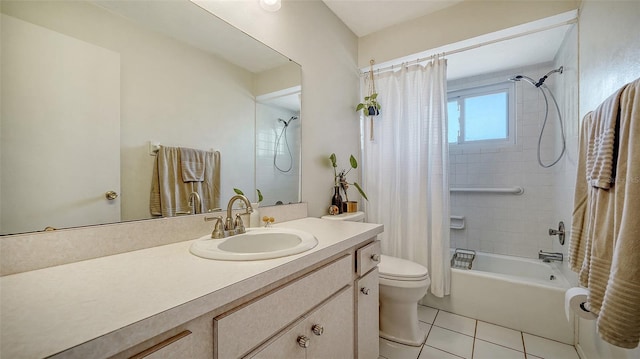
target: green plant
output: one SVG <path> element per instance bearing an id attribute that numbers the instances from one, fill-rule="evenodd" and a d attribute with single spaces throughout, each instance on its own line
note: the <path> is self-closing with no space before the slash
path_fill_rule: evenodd
<path id="1" fill-rule="evenodd" d="M 348 170 L 344 170 L 344 169 L 339 172 L 337 170 L 337 159 L 335 153 L 333 153 L 329 156 L 334 172 L 334 180 L 335 186 L 340 186 L 345 195 L 346 201 L 349 201 L 347 191 L 349 185 L 355 186 L 358 191 L 364 199 L 368 201 L 368 199 L 365 193 L 361 187 L 357 182 L 349 183 L 346 179 L 346 175 L 353 169 L 357 169 L 358 165 L 357 161 L 353 155 L 351 155 L 349 160 L 351 168 Z"/>
<path id="2" fill-rule="evenodd" d="M 381 107 L 377 100 L 378 93 L 373 93 L 370 95 L 364 97 L 364 101 L 358 104 L 356 108 L 356 112 L 362 110 L 365 116 L 378 115 Z"/>
<path id="3" fill-rule="evenodd" d="M 262 202 L 263 200 L 263 196 L 260 190 L 258 189 L 256 189 L 256 190 L 258 197 L 258 203 Z M 245 196 L 244 195 L 243 191 L 237 188 L 233 188 L 233 190 L 236 194 Z"/>

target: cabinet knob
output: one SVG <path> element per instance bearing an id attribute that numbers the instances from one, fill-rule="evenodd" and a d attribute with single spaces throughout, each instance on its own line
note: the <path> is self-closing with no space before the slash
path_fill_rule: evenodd
<path id="1" fill-rule="evenodd" d="M 369 295 L 370 291 L 370 289 L 365 287 L 363 287 L 359 290 L 365 295 Z"/>
<path id="2" fill-rule="evenodd" d="M 308 348 L 310 344 L 310 339 L 307 337 L 303 335 L 299 335 L 301 336 L 298 336 L 297 341 L 298 345 L 303 348 Z"/>
<path id="3" fill-rule="evenodd" d="M 380 260 L 380 255 L 378 254 L 372 254 L 370 258 L 371 258 L 371 260 L 375 262 L 379 262 Z"/>
<path id="4" fill-rule="evenodd" d="M 315 335 L 319 336 L 323 334 L 324 330 L 323 326 L 319 324 L 316 324 L 312 326 L 312 330 Z"/>

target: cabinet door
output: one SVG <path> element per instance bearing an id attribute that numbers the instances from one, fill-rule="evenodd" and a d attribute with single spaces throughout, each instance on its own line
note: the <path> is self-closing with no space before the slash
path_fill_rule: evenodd
<path id="1" fill-rule="evenodd" d="M 291 329 L 287 330 L 279 337 L 272 342 L 262 350 L 253 355 L 248 356 L 248 358 L 259 359 L 283 359 L 281 358 L 301 359 L 305 359 L 305 350 L 298 342 L 299 337 L 305 333 L 306 322 L 302 321 Z"/>
<path id="2" fill-rule="evenodd" d="M 326 358 L 352 358 L 354 355 L 354 308 L 353 287 L 348 287 L 330 301 L 326 303 L 316 311 L 310 314 L 305 321 L 307 328 L 306 328 L 310 341 L 307 351 L 307 359 Z"/>
<path id="3" fill-rule="evenodd" d="M 356 300 L 357 310 L 357 358 L 363 359 L 368 358 L 378 358 L 379 354 L 379 283 L 378 270 L 376 267 L 366 275 L 357 280 L 356 284 L 357 296 Z"/>

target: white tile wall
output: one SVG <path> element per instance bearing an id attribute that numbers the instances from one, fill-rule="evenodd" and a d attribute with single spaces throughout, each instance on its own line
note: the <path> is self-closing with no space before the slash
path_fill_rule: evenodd
<path id="1" fill-rule="evenodd" d="M 566 217 L 560 218 L 559 214 L 571 209 L 573 192 L 565 178 L 575 178 L 575 169 L 565 164 L 565 160 L 548 170 L 538 165 L 537 154 L 538 139 L 545 113 L 544 100 L 539 90 L 524 81 L 516 82 L 516 144 L 511 146 L 487 148 L 466 148 L 456 145 L 450 146 L 450 186 L 455 187 L 493 187 L 522 186 L 525 191 L 523 195 L 465 193 L 455 192 L 451 194 L 451 214 L 465 216 L 465 230 L 451 230 L 451 246 L 495 253 L 535 258 L 539 250 L 552 251 L 556 248 L 552 245 L 558 238 L 548 236 L 548 228 L 556 228 L 559 220 L 568 221 Z M 518 74 L 537 79 L 558 66 L 552 62 L 536 66 L 514 69 L 497 73 L 452 81 L 448 84 L 449 90 L 498 82 Z M 548 164 L 559 152 L 557 117 L 552 106 L 542 142 L 542 161 Z M 553 87 L 554 94 L 561 92 L 558 101 L 572 100 L 565 88 L 576 81 L 563 79 L 562 85 Z M 550 87 L 564 75 L 553 74 L 547 81 Z M 578 146 L 570 140 L 568 146 Z M 560 191 L 562 200 L 557 199 Z M 567 112 L 561 102 L 561 109 Z"/>

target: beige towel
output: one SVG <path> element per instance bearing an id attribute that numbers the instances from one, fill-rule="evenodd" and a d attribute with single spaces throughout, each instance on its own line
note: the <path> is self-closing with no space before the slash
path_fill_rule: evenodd
<path id="1" fill-rule="evenodd" d="M 205 151 L 188 148 L 179 148 L 180 154 L 180 163 L 182 179 L 185 182 L 200 182 L 204 181 L 204 178 L 206 163 L 207 152 Z"/>
<path id="2" fill-rule="evenodd" d="M 202 190 L 200 192 L 202 199 L 202 205 L 203 213 L 220 208 L 220 177 L 221 173 L 220 166 L 220 151 L 206 151 L 205 164 L 206 162 L 204 180 L 198 184 L 200 185 Z"/>
<path id="3" fill-rule="evenodd" d="M 615 207 L 613 229 L 614 237 L 610 272 L 602 305 L 597 323 L 600 336 L 609 343 L 625 348 L 637 348 L 640 338 L 640 78 L 626 87 L 620 98 L 620 115 L 619 144 L 616 171 L 615 194 Z"/>
<path id="4" fill-rule="evenodd" d="M 615 174 L 615 181 L 607 180 L 610 188 L 593 187 L 589 181 L 589 174 L 593 172 L 592 162 L 586 160 L 590 150 L 593 126 L 599 126 L 592 113 L 585 116 L 582 129 L 572 228 L 572 234 L 569 252 L 569 263 L 572 270 L 579 272 L 580 283 L 589 289 L 588 305 L 591 311 L 599 315 L 597 322 L 599 335 L 609 343 L 625 348 L 635 348 L 640 338 L 640 254 L 640 221 L 638 217 L 640 208 L 640 79 L 624 88 L 618 97 L 620 102 L 619 129 L 616 134 L 617 139 L 616 158 L 612 162 L 615 166 L 610 173 Z"/>
<path id="5" fill-rule="evenodd" d="M 600 105 L 596 110 L 591 113 L 591 120 L 588 129 L 588 142 L 586 162 L 587 172 L 587 181 L 592 186 L 606 189 L 610 188 L 615 176 L 614 170 L 615 166 L 615 157 L 616 127 L 618 119 L 620 96 L 624 87 L 617 91 Z"/>
<path id="6" fill-rule="evenodd" d="M 571 238 L 569 242 L 568 258 L 569 268 L 575 272 L 580 272 L 587 252 L 586 228 L 588 187 L 586 179 L 586 147 L 588 142 L 588 128 L 591 123 L 591 111 L 583 119 L 580 133 L 578 157 L 573 210 L 572 219 Z M 586 282 L 586 280 L 581 280 L 581 282 Z"/>
<path id="7" fill-rule="evenodd" d="M 182 167 L 180 161 L 180 149 L 176 147 L 169 147 L 161 146 L 154 165 L 150 198 L 150 211 L 152 216 L 172 217 L 181 214 L 188 214 L 192 210 L 188 202 L 189 194 L 193 191 L 198 192 L 201 198 L 201 212 L 204 213 L 219 207 L 220 189 L 220 155 L 219 151 L 211 152 L 205 152 L 205 162 L 203 182 L 183 182 L 182 177 Z"/>

